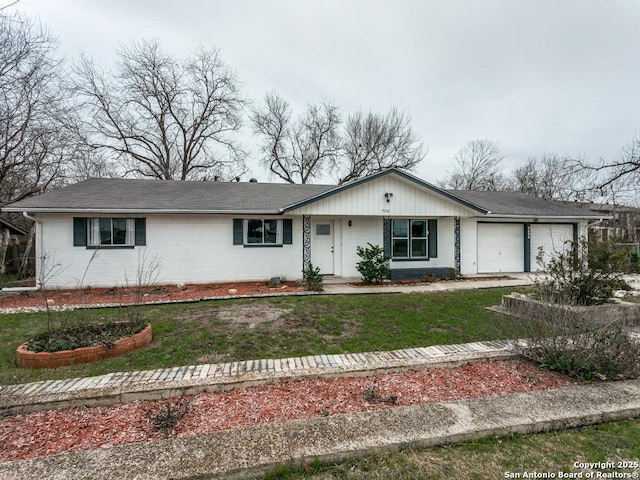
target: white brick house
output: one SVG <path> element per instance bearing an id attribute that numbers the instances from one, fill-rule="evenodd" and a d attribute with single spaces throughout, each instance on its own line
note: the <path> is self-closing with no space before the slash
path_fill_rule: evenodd
<path id="1" fill-rule="evenodd" d="M 503 272 L 523 272 L 536 270 L 535 258 L 541 246 L 548 252 L 586 233 L 589 222 L 601 218 L 597 213 L 512 192 L 446 191 L 397 169 L 389 169 L 341 186 L 112 179 L 93 179 L 6 206 L 6 212 L 21 212 L 36 219 L 36 256 L 47 260 L 47 281 L 49 288 L 76 288 L 80 286 L 120 286 L 134 283 L 140 264 L 154 260 L 159 265 L 157 283 L 164 284 L 262 280 L 277 276 L 293 279 L 301 278 L 303 266 L 311 261 L 323 274 L 347 277 L 358 276 L 356 246 L 369 243 L 382 245 L 390 258 L 391 278 L 419 278 L 428 271 L 438 275 L 451 268 L 464 275 Z"/>

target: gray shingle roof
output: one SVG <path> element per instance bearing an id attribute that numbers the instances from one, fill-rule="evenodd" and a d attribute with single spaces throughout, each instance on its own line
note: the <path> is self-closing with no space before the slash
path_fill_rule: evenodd
<path id="1" fill-rule="evenodd" d="M 593 217 L 600 218 L 603 214 L 585 209 L 559 202 L 545 200 L 541 198 L 517 192 L 494 191 L 446 190 L 454 195 L 474 204 L 483 206 L 490 211 L 492 215 L 554 216 L 571 217 Z"/>
<path id="2" fill-rule="evenodd" d="M 280 214 L 284 208 L 327 195 L 352 187 L 368 179 L 337 187 L 333 185 L 307 185 L 275 183 L 219 182 L 200 182 L 124 179 L 91 179 L 71 186 L 26 199 L 7 206 L 3 210 L 17 212 L 25 211 L 30 212 L 46 211 L 53 212 L 93 211 L 133 213 L 199 213 Z M 556 202 L 551 202 L 532 196 L 511 192 L 499 192 L 443 190 L 428 184 L 429 188 L 455 201 L 478 207 L 480 211 L 490 211 L 492 215 L 559 217 L 602 217 L 600 213 Z M 392 169 L 385 173 L 396 172 L 409 178 L 421 185 L 427 185 L 421 180 Z M 381 172 L 368 178 L 373 178 L 386 174 Z"/>
<path id="3" fill-rule="evenodd" d="M 146 212 L 181 212 L 278 213 L 282 207 L 336 187 L 328 185 L 304 185 L 261 183 L 196 182 L 128 179 L 91 179 L 59 190 L 49 192 L 10 205 L 10 210 L 25 210 L 42 209 L 63 211 L 68 210 L 92 210 Z"/>

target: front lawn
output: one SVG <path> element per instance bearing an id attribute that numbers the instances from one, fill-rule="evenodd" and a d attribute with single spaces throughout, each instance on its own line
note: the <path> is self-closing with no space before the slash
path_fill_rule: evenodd
<path id="1" fill-rule="evenodd" d="M 191 304 L 140 307 L 139 314 L 152 323 L 153 341 L 149 346 L 125 355 L 96 363 L 48 370 L 17 369 L 14 364 L 16 347 L 46 327 L 47 322 L 45 313 L 0 315 L 0 385 L 51 379 L 98 375 L 114 371 L 144 370 L 201 363 L 211 363 L 260 358 L 278 358 L 316 354 L 349 353 L 470 342 L 497 338 L 491 326 L 492 314 L 484 307 L 500 303 L 502 295 L 510 293 L 513 289 L 491 289 L 459 292 L 444 292 L 424 294 L 402 294 L 290 297 L 214 301 Z M 126 318 L 127 308 L 90 310 L 68 313 L 56 313 L 57 319 L 69 324 L 75 322 L 101 322 Z"/>

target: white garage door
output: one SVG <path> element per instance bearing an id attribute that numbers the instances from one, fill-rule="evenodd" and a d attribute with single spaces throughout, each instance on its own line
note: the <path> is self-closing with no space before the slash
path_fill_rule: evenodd
<path id="1" fill-rule="evenodd" d="M 478 223 L 477 237 L 478 239 L 478 273 L 517 272 L 524 272 L 524 225 L 520 224 Z"/>
<path id="2" fill-rule="evenodd" d="M 569 224 L 556 225 L 544 224 L 531 224 L 531 271 L 537 271 L 544 270 L 544 266 L 555 252 L 567 247 L 565 242 L 573 240 L 573 225 Z M 537 258 L 541 247 L 543 251 L 542 259 L 543 265 L 540 265 Z"/>

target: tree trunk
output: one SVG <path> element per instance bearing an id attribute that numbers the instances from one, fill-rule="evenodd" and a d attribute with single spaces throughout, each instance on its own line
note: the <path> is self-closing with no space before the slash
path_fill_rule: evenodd
<path id="1" fill-rule="evenodd" d="M 2 241 L 0 245 L 0 274 L 6 274 L 6 257 L 7 251 L 9 247 L 10 238 L 10 233 L 9 229 L 5 229 L 2 235 Z"/>
<path id="2" fill-rule="evenodd" d="M 25 250 L 23 256 L 19 270 L 18 275 L 21 278 L 25 276 L 25 273 L 28 267 L 30 255 L 33 245 L 36 229 L 36 223 L 34 222 L 30 230 L 27 245 Z"/>

